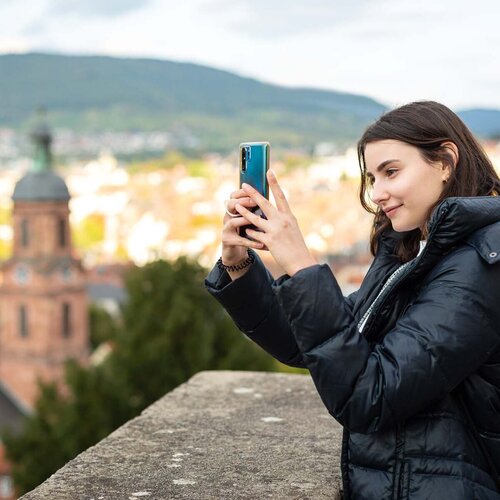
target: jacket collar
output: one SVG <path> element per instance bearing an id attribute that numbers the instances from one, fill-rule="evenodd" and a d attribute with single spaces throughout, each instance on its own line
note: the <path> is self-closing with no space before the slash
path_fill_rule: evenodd
<path id="1" fill-rule="evenodd" d="M 434 209 L 428 224 L 429 235 L 426 246 L 417 259 L 410 274 L 414 278 L 420 276 L 435 265 L 442 256 L 450 251 L 456 246 L 466 241 L 473 246 L 488 263 L 500 262 L 500 196 L 478 196 L 476 197 L 451 197 L 444 200 Z M 395 248 L 398 241 L 405 237 L 407 232 L 399 232 L 389 229 L 381 235 L 379 252 L 377 252 L 377 260 L 389 263 L 393 266 L 401 265 L 395 255 Z M 492 231 L 493 226 L 497 229 Z"/>
<path id="2" fill-rule="evenodd" d="M 488 237 L 488 232 L 480 229 L 500 221 L 500 196 L 482 196 L 480 197 L 449 197 L 442 201 L 434 210 L 428 223 L 429 234 L 426 247 L 422 253 L 422 259 L 417 268 L 427 267 L 426 262 L 430 256 L 439 257 L 448 252 L 454 247 L 465 240 L 471 239 L 476 232 L 480 235 L 484 246 L 484 239 Z M 384 254 L 394 255 L 395 246 L 398 241 L 405 236 L 407 232 L 397 232 L 389 228 L 382 236 L 380 241 L 381 245 L 380 252 Z M 500 249 L 496 250 L 500 258 Z"/>
<path id="3" fill-rule="evenodd" d="M 496 222 L 500 221 L 500 197 L 496 196 L 483 196 L 481 197 L 451 197 L 444 200 L 435 209 L 428 224 L 429 228 L 429 243 L 432 243 L 433 247 L 445 251 L 468 238 L 471 234 L 480 229 Z"/>
<path id="4" fill-rule="evenodd" d="M 449 252 L 458 245 L 466 241 L 477 250 L 488 263 L 500 262 L 500 212 L 500 197 L 451 197 L 442 201 L 435 209 L 428 224 L 429 235 L 427 243 L 420 254 L 414 259 L 409 264 L 392 283 L 386 287 L 385 297 L 387 297 L 399 287 L 404 286 L 413 293 L 418 291 L 424 280 L 425 275 Z M 376 271 L 369 283 L 376 294 L 381 290 L 373 283 L 387 283 L 386 279 L 400 264 L 395 255 L 394 244 L 409 233 L 397 233 L 391 229 L 384 232 L 381 236 L 379 249 L 376 258 L 379 262 L 379 266 L 372 266 Z M 374 319 L 368 321 L 363 331 L 365 336 L 372 341 L 376 339 Z M 373 313 L 370 317 L 374 318 L 378 315 Z M 497 252 L 491 249 L 497 247 Z"/>

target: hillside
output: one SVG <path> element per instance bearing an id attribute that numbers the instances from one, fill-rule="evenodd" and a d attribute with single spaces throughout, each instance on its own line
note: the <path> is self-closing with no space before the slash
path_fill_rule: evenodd
<path id="1" fill-rule="evenodd" d="M 189 136 L 203 148 L 230 149 L 243 140 L 269 139 L 273 144 L 291 147 L 310 147 L 321 141 L 349 142 L 358 137 L 364 127 L 384 111 L 384 106 L 367 97 L 321 90 L 279 87 L 212 68 L 191 64 L 145 59 L 123 59 L 107 57 L 26 54 L 0 56 L 0 126 L 25 128 L 37 107 L 44 105 L 49 111 L 52 125 L 71 128 L 82 131 L 123 130 L 167 130 L 176 135 Z"/>
<path id="2" fill-rule="evenodd" d="M 319 142 L 334 142 L 340 145 L 350 144 L 360 136 L 364 128 L 386 110 L 382 104 L 363 96 L 316 89 L 280 87 L 205 66 L 163 60 L 120 58 L 100 56 L 70 56 L 31 53 L 26 54 L 0 55 L 0 125 L 25 130 L 33 120 L 34 110 L 43 105 L 50 111 L 50 123 L 55 127 L 66 127 L 79 132 L 126 131 L 165 131 L 171 134 L 174 142 L 205 150 L 233 150 L 236 144 L 245 140 L 270 140 L 274 146 L 310 150 Z M 500 136 L 500 110 L 463 110 L 459 114 L 475 133 L 483 138 Z"/>

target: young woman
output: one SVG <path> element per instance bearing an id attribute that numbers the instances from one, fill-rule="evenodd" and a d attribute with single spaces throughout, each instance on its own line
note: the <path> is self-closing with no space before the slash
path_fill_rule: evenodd
<path id="1" fill-rule="evenodd" d="M 483 150 L 460 119 L 448 108 L 436 102 L 414 102 L 387 113 L 367 129 L 357 145 L 361 171 L 361 204 L 375 215 L 370 240 L 374 260 L 359 290 L 344 298 L 330 267 L 318 264 L 309 252 L 285 196 L 271 170 L 267 176 L 276 202 L 276 207 L 247 185 L 230 195 L 222 235 L 222 257 L 204 282 L 208 290 L 226 309 L 240 329 L 274 357 L 288 365 L 308 368 L 318 391 L 330 414 L 343 426 L 342 474 L 344 498 L 356 500 L 407 499 L 444 500 L 500 499 L 498 476 L 500 465 L 500 195 L 500 179 Z M 268 250 L 287 273 L 274 281 L 253 248 Z M 251 223 L 261 230 L 247 233 L 257 241 L 239 237 L 237 227 Z M 268 220 L 255 216 L 248 208 L 259 205 Z M 371 209 L 367 195 L 377 208 Z"/>

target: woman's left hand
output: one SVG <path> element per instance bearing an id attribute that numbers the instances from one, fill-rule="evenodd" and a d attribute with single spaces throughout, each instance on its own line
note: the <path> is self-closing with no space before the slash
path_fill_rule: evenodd
<path id="1" fill-rule="evenodd" d="M 253 199 L 261 209 L 267 220 L 253 213 L 240 204 L 235 204 L 235 209 L 250 223 L 258 227 L 260 231 L 246 229 L 247 234 L 257 241 L 262 242 L 272 254 L 276 261 L 288 275 L 292 276 L 301 269 L 317 264 L 307 248 L 296 219 L 291 211 L 285 196 L 272 170 L 268 170 L 267 175 L 268 182 L 276 202 L 276 207 L 256 190 L 245 182 L 242 187 L 249 197 Z"/>

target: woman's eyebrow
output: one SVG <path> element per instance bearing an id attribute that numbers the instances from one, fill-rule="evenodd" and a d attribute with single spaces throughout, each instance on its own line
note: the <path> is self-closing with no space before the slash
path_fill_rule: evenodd
<path id="1" fill-rule="evenodd" d="M 377 168 L 376 169 L 377 172 L 379 172 L 388 164 L 394 162 L 398 162 L 401 160 L 395 159 L 388 159 L 379 164 Z M 370 176 L 374 176 L 369 172 L 367 171 L 366 175 Z"/>

